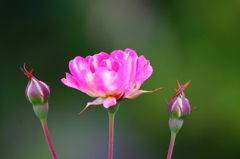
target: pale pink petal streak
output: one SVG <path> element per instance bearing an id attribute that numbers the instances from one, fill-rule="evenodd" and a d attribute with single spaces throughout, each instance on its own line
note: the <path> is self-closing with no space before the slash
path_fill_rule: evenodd
<path id="1" fill-rule="evenodd" d="M 77 114 L 79 115 L 85 111 L 89 106 L 95 106 L 103 104 L 104 100 L 105 99 L 100 97 L 91 102 L 88 102 L 84 109 L 80 112 Z"/>
<path id="2" fill-rule="evenodd" d="M 116 105 L 117 102 L 115 97 L 109 97 L 105 99 L 103 105 L 105 108 L 110 108 L 108 107 L 112 106 Z"/>

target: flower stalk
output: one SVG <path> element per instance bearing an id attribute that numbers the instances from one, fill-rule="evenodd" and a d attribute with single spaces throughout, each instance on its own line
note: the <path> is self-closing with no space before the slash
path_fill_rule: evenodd
<path id="1" fill-rule="evenodd" d="M 108 159 L 112 159 L 113 157 L 113 152 L 114 136 L 114 120 L 115 114 L 117 111 L 120 105 L 120 103 L 116 103 L 118 104 L 107 109 L 109 117 L 109 136 L 108 151 Z"/>
<path id="2" fill-rule="evenodd" d="M 48 128 L 46 119 L 42 119 L 40 120 L 42 125 L 46 140 L 48 145 L 53 158 L 54 159 L 58 159 L 57 155 L 52 142 Z"/>
<path id="3" fill-rule="evenodd" d="M 171 159 L 172 154 L 174 146 L 176 135 L 178 133 L 171 131 L 171 137 L 168 151 L 167 158 L 165 159 Z"/>
<path id="4" fill-rule="evenodd" d="M 171 159 L 172 154 L 173 150 L 176 137 L 176 136 L 178 132 L 181 128 L 183 124 L 183 120 L 179 120 L 171 118 L 169 120 L 169 125 L 171 133 L 171 137 L 168 151 L 167 158 L 165 159 Z"/>

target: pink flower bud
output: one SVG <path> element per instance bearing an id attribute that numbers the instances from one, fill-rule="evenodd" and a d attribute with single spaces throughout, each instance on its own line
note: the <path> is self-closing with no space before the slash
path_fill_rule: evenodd
<path id="1" fill-rule="evenodd" d="M 181 87 L 178 81 L 177 82 L 178 86 L 180 87 L 176 92 L 174 95 L 173 99 L 168 103 L 167 108 L 168 113 L 170 117 L 171 118 L 179 120 L 182 120 L 186 118 L 190 113 L 190 105 L 188 100 L 187 97 L 186 99 L 183 91 L 190 83 L 190 81 L 189 81 L 185 84 L 182 86 Z"/>
<path id="2" fill-rule="evenodd" d="M 36 78 L 32 75 L 33 69 L 29 72 L 26 69 L 26 65 L 24 62 L 23 68 L 20 68 L 28 78 L 28 84 L 26 88 L 26 96 L 30 103 L 34 106 L 40 106 L 45 105 L 50 95 L 50 90 L 48 85 L 41 81 Z"/>
<path id="3" fill-rule="evenodd" d="M 116 50 L 109 54 L 101 52 L 92 56 L 88 56 L 85 58 L 78 56 L 69 62 L 69 67 L 71 74 L 66 73 L 66 78 L 62 78 L 61 80 L 64 84 L 68 86 L 79 90 L 87 94 L 92 97 L 97 97 L 97 99 L 93 101 L 88 103 L 84 110 L 89 106 L 94 105 L 102 105 L 106 108 L 116 105 L 117 101 L 124 99 L 131 99 L 135 98 L 144 93 L 149 93 L 154 91 L 149 91 L 139 90 L 140 86 L 144 83 L 144 81 L 150 77 L 153 71 L 152 67 L 149 61 L 143 56 L 138 57 L 137 53 L 133 50 L 129 49 L 123 50 Z M 161 88 L 154 90 L 155 91 L 161 89 Z"/>

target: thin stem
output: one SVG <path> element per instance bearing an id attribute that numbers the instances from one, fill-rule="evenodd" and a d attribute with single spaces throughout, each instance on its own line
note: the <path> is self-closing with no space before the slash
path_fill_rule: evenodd
<path id="1" fill-rule="evenodd" d="M 112 159 L 113 157 L 113 148 L 114 134 L 114 118 L 115 114 L 109 113 L 109 138 L 108 153 L 108 159 Z"/>
<path id="2" fill-rule="evenodd" d="M 51 153 L 53 158 L 54 159 L 58 159 L 56 152 L 52 143 L 52 142 L 48 128 L 47 124 L 46 119 L 42 119 L 41 122 L 45 136 L 47 142 Z"/>
<path id="3" fill-rule="evenodd" d="M 112 159 L 113 157 L 113 149 L 114 133 L 114 120 L 115 114 L 119 108 L 120 106 L 120 102 L 117 103 L 117 104 L 108 108 L 107 109 L 109 116 L 109 141 L 108 145 L 109 143 L 108 148 L 108 159 Z"/>
<path id="4" fill-rule="evenodd" d="M 167 158 L 165 159 L 171 159 L 172 154 L 174 146 L 176 136 L 176 132 L 172 132 L 171 130 L 171 137 L 168 151 Z"/>

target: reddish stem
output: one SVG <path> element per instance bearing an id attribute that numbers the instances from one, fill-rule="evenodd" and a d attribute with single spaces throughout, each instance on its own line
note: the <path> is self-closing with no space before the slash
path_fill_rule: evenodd
<path id="1" fill-rule="evenodd" d="M 45 120 L 41 120 L 41 122 L 45 136 L 47 142 L 51 153 L 53 158 L 54 159 L 58 159 L 56 152 L 52 143 L 52 142 L 48 128 L 46 120 L 44 119 Z"/>
<path id="2" fill-rule="evenodd" d="M 113 148 L 114 134 L 114 118 L 115 114 L 113 114 L 109 113 L 109 138 L 108 153 L 108 159 L 112 159 L 113 157 Z"/>
<path id="3" fill-rule="evenodd" d="M 171 132 L 171 136 L 170 143 L 168 151 L 167 158 L 165 159 L 171 159 L 172 154 L 174 146 L 176 135 L 176 133 L 175 132 Z"/>

